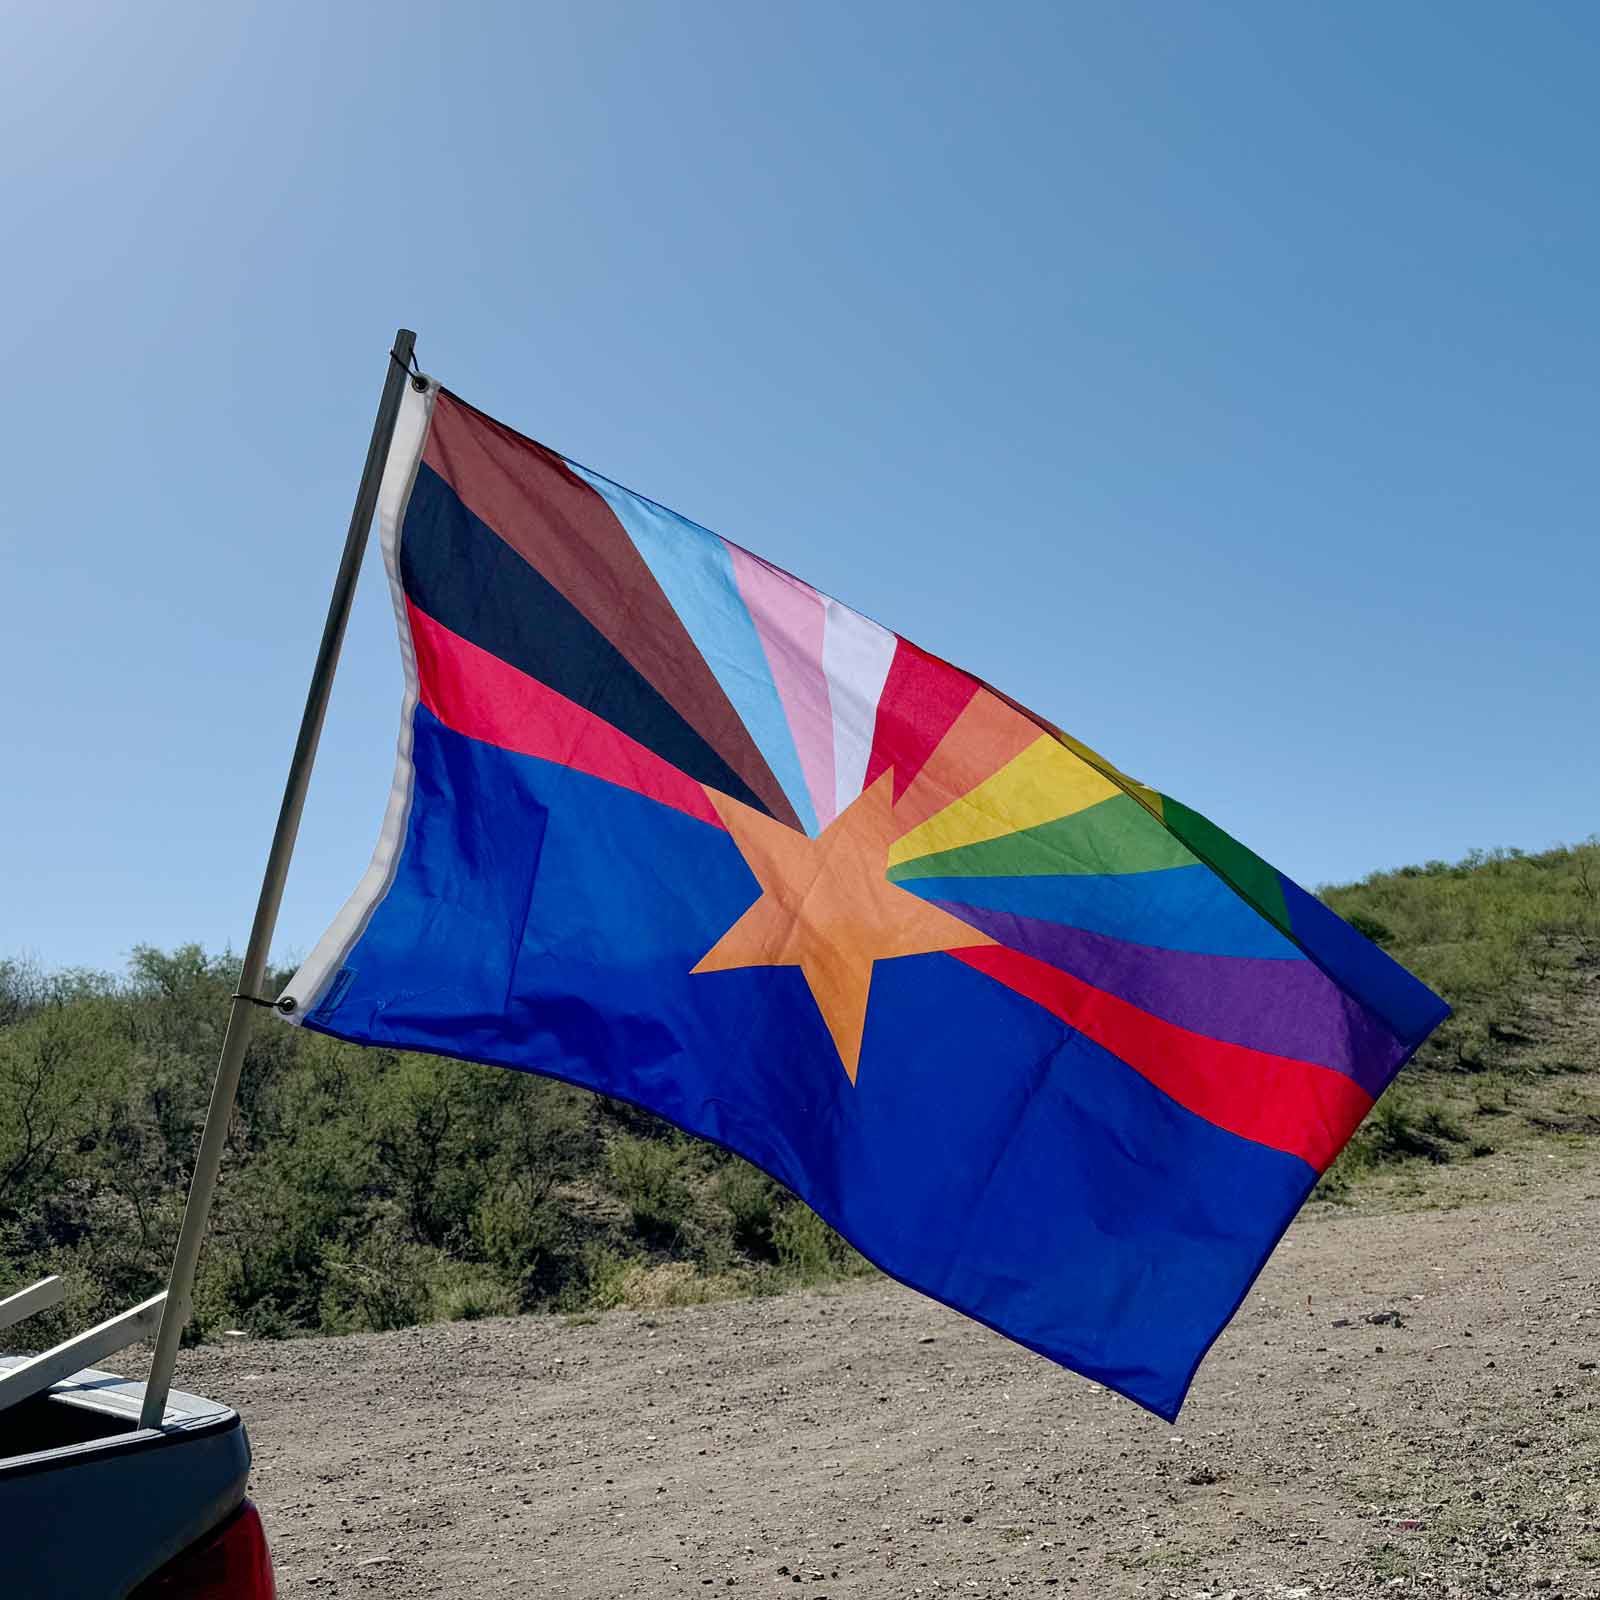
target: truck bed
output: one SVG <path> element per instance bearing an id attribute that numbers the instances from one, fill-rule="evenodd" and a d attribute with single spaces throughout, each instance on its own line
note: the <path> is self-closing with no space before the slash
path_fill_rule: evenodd
<path id="1" fill-rule="evenodd" d="M 244 1498 L 250 1462 L 249 1443 L 238 1413 L 211 1400 L 174 1391 L 169 1397 L 161 1430 L 138 1427 L 144 1385 L 88 1368 L 0 1414 L 0 1587 L 9 1600 L 116 1600 L 219 1524 Z M 27 1358 L 0 1356 L 0 1373 Z"/>

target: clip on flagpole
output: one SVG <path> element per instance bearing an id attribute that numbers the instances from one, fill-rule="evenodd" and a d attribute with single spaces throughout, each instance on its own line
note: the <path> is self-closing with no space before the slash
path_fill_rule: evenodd
<path id="1" fill-rule="evenodd" d="M 140 1416 L 141 1428 L 161 1427 L 182 1330 L 189 1318 L 197 1260 L 207 1224 L 232 1107 L 266 969 L 272 937 L 353 598 L 404 389 L 413 359 L 415 333 L 403 328 L 396 333 L 363 473 L 333 590 L 252 925 L 221 1048 L 217 1072 L 179 1235 Z"/>

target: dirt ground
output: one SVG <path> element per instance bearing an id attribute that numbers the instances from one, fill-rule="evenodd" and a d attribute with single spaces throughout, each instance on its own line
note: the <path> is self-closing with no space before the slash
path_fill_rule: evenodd
<path id="1" fill-rule="evenodd" d="M 268 1524 L 284 1598 L 751 1594 L 823 1597 L 1036 1594 L 1177 1597 L 1600 1595 L 1600 1154 L 1569 1151 L 1538 1172 L 1502 1170 L 1498 1198 L 1482 1200 L 1484 1169 L 1442 1209 L 1372 1212 L 1318 1206 L 1300 1219 L 1205 1366 L 1176 1429 L 906 1290 L 878 1280 L 823 1293 L 586 1319 L 533 1318 L 462 1323 L 336 1340 L 236 1344 L 184 1353 L 178 1382 L 241 1409 L 256 1451 L 252 1491 Z"/>

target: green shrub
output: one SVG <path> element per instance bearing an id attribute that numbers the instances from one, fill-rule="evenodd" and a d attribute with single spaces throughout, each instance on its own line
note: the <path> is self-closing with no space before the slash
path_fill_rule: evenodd
<path id="1" fill-rule="evenodd" d="M 1474 1104 L 1477 1114 L 1485 1116 L 1498 1116 L 1507 1114 L 1511 1107 L 1512 1093 L 1508 1082 L 1501 1074 L 1483 1076 L 1473 1087 Z"/>
<path id="2" fill-rule="evenodd" d="M 730 1217 L 734 1244 L 747 1253 L 761 1259 L 773 1259 L 776 1255 L 773 1233 L 779 1191 L 776 1185 L 762 1172 L 748 1163 L 737 1159 L 723 1171 L 719 1180 L 719 1195 Z"/>
<path id="3" fill-rule="evenodd" d="M 773 1241 L 779 1263 L 787 1276 L 800 1284 L 812 1284 L 837 1275 L 839 1262 L 835 1247 L 837 1237 L 825 1222 L 800 1201 L 791 1201 L 777 1213 L 772 1226 Z"/>
<path id="4" fill-rule="evenodd" d="M 592 1245 L 584 1252 L 582 1290 L 577 1303 L 598 1310 L 616 1309 L 625 1303 L 629 1281 L 636 1269 L 636 1261 L 617 1250 L 605 1245 Z"/>
<path id="5" fill-rule="evenodd" d="M 516 1290 L 487 1269 L 450 1261 L 438 1269 L 430 1286 L 428 1310 L 431 1317 L 438 1320 L 477 1320 L 484 1317 L 513 1315 L 520 1309 Z"/>
<path id="6" fill-rule="evenodd" d="M 425 1319 L 431 1302 L 430 1279 L 436 1265 L 429 1252 L 406 1239 L 401 1229 L 388 1220 L 372 1228 L 354 1244 L 336 1243 L 329 1246 L 323 1257 L 324 1283 L 321 1312 L 323 1324 L 335 1331 L 358 1330 L 380 1331 L 413 1325 Z"/>
<path id="7" fill-rule="evenodd" d="M 1382 947 L 1391 944 L 1394 940 L 1394 933 L 1387 925 L 1378 919 L 1358 910 L 1352 910 L 1347 919 L 1352 927 L 1370 941 Z"/>
<path id="8" fill-rule="evenodd" d="M 1452 1146 L 1467 1142 L 1467 1135 L 1438 1104 L 1416 1106 L 1391 1089 L 1379 1102 L 1360 1132 L 1366 1146 L 1376 1162 L 1418 1157 L 1441 1163 L 1451 1160 Z"/>
<path id="9" fill-rule="evenodd" d="M 634 1230 L 644 1239 L 653 1241 L 672 1240 L 681 1232 L 691 1206 L 692 1196 L 688 1180 L 688 1152 L 679 1138 L 649 1139 L 624 1133 L 613 1140 L 606 1153 L 606 1168 L 616 1191 L 627 1206 Z"/>
<path id="10" fill-rule="evenodd" d="M 470 1236 L 484 1258 L 513 1284 L 527 1284 L 556 1253 L 560 1235 L 559 1221 L 548 1195 L 532 1179 L 520 1175 L 500 1182 L 482 1195 L 471 1217 Z"/>
<path id="11" fill-rule="evenodd" d="M 291 1337 L 296 1330 L 293 1320 L 279 1305 L 275 1297 L 269 1295 L 261 1298 L 252 1306 L 248 1314 L 239 1320 L 244 1324 L 244 1330 L 254 1337 L 264 1339 L 283 1339 Z"/>

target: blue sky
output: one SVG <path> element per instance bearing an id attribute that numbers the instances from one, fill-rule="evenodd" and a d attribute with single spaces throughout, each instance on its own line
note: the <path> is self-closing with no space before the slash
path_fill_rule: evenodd
<path id="1" fill-rule="evenodd" d="M 6 216 L 0 665 L 9 703 L 0 794 L 0 953 L 116 968 L 136 942 L 242 944 L 393 328 L 415 326 L 423 365 L 477 405 L 757 550 L 1017 695 L 1140 777 L 1188 801 L 1307 884 L 1494 844 L 1538 848 L 1600 828 L 1596 505 L 1599 19 L 1584 3 L 893 5 L 62 5 L 23 0 L 0 58 L 0 170 Z M 387 795 L 401 683 L 386 598 L 368 563 L 280 924 L 279 955 L 304 953 L 363 871 Z"/>

